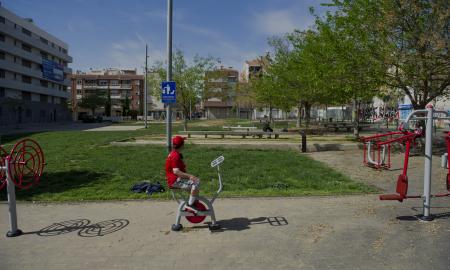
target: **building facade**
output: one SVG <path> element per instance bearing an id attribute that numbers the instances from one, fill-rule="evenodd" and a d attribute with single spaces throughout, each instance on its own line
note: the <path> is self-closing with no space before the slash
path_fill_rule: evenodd
<path id="1" fill-rule="evenodd" d="M 136 70 L 122 70 L 109 68 L 102 70 L 92 70 L 88 72 L 82 72 L 78 71 L 70 76 L 71 80 L 71 94 L 72 92 L 71 103 L 74 121 L 85 115 L 92 115 L 92 110 L 88 108 L 83 108 L 80 104 L 84 97 L 93 94 L 103 97 L 106 100 L 111 99 L 110 112 L 106 112 L 107 104 L 100 104 L 95 110 L 95 116 L 123 116 L 133 114 L 142 115 L 143 109 L 144 76 L 137 74 Z M 127 109 L 126 103 L 130 104 Z M 129 108 L 129 112 L 124 111 Z"/>
<path id="2" fill-rule="evenodd" d="M 235 117 L 235 113 L 233 111 L 233 106 L 236 96 L 236 88 L 239 81 L 239 72 L 231 67 L 225 69 L 223 66 L 219 68 L 205 73 L 205 91 L 201 107 L 204 116 L 208 119 L 214 119 Z"/>
<path id="3" fill-rule="evenodd" d="M 250 60 L 245 61 L 244 65 L 243 66 L 242 74 L 241 78 L 243 82 L 249 82 L 250 79 L 260 77 L 264 71 L 264 68 L 268 65 L 269 61 L 268 60 L 268 56 L 264 56 L 266 57 L 260 57 L 256 59 Z"/>
<path id="4" fill-rule="evenodd" d="M 31 19 L 24 19 L 4 8 L 0 5 L 0 126 L 35 123 L 67 121 L 71 119 L 67 104 L 70 94 L 67 89 L 70 83 L 68 76 L 72 71 L 67 65 L 72 62 L 72 57 L 68 55 L 68 45 L 35 25 Z"/>

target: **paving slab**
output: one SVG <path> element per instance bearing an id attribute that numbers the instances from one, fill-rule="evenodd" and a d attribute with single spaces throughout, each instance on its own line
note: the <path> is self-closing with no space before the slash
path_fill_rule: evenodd
<path id="1" fill-rule="evenodd" d="M 450 269 L 450 198 L 434 199 L 432 212 L 439 217 L 431 222 L 419 222 L 414 216 L 421 213 L 420 200 L 410 200 L 403 203 L 378 201 L 377 195 L 360 196 L 275 198 L 229 199 L 219 198 L 215 203 L 217 218 L 223 229 L 212 234 L 204 223 L 194 227 L 183 220 L 185 228 L 182 232 L 171 232 L 170 227 L 175 218 L 176 204 L 172 201 L 135 201 L 57 204 L 18 203 L 19 227 L 26 233 L 16 238 L 0 237 L 0 270 L 27 269 L 249 269 Z M 0 233 L 8 231 L 7 204 L 0 204 Z"/>

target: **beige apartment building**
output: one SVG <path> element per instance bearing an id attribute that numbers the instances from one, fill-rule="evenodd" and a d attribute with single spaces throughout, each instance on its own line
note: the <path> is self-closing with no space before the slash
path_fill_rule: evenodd
<path id="1" fill-rule="evenodd" d="M 74 120 L 78 119 L 84 115 L 91 115 L 92 113 L 90 109 L 80 107 L 79 105 L 84 96 L 91 94 L 96 94 L 106 98 L 110 97 L 111 101 L 111 110 L 109 113 L 105 111 L 105 105 L 100 105 L 95 111 L 96 116 L 104 116 L 108 115 L 115 116 L 124 116 L 124 106 L 128 98 L 130 113 L 142 116 L 143 108 L 144 76 L 137 74 L 136 70 L 123 70 L 111 68 L 101 70 L 91 70 L 87 72 L 83 72 L 79 71 L 71 75 L 71 87 L 72 98 L 71 102 Z"/>

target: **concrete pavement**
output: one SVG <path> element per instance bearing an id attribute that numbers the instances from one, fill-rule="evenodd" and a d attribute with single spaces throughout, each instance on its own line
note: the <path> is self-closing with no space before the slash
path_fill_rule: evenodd
<path id="1" fill-rule="evenodd" d="M 439 214 L 436 220 L 426 223 L 417 221 L 414 216 L 421 213 L 420 200 L 411 200 L 403 203 L 378 201 L 377 195 L 361 196 L 280 198 L 218 199 L 215 204 L 218 220 L 224 230 L 211 234 L 205 225 L 193 227 L 183 219 L 184 232 L 171 232 L 170 227 L 175 218 L 176 204 L 172 201 L 135 201 L 68 204 L 40 204 L 18 203 L 19 226 L 26 234 L 16 238 L 0 237 L 0 270 L 27 269 L 249 269 L 450 269 L 450 198 L 434 199 L 432 213 Z M 0 232 L 5 234 L 8 228 L 6 204 L 0 204 Z"/>

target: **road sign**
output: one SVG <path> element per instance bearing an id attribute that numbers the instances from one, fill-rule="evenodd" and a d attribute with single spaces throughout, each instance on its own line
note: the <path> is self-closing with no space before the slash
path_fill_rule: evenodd
<path id="1" fill-rule="evenodd" d="M 176 83 L 173 81 L 164 81 L 161 83 L 161 87 L 162 93 L 161 98 L 163 103 L 175 103 L 176 101 Z"/>

